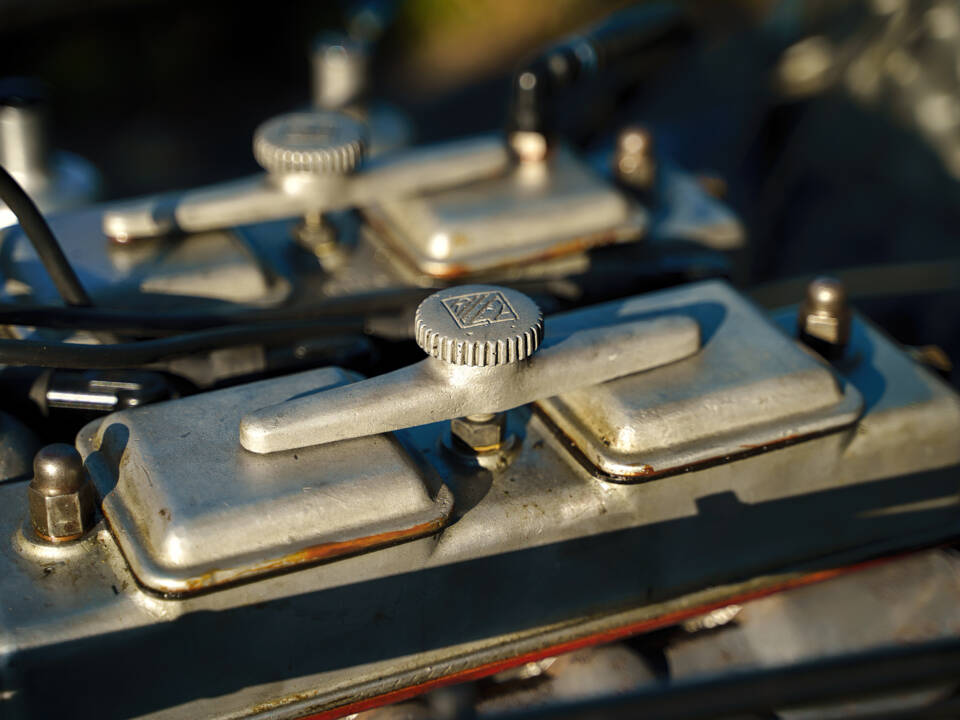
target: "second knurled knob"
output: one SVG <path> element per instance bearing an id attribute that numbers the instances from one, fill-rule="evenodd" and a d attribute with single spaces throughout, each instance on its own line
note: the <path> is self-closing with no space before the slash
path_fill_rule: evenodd
<path id="1" fill-rule="evenodd" d="M 431 356 L 452 364 L 477 367 L 493 366 L 519 362 L 533 354 L 539 347 L 543 334 L 543 318 L 540 309 L 529 297 L 515 290 L 490 285 L 468 285 L 445 289 L 428 297 L 420 305 L 415 316 L 415 336 L 420 347 Z"/>
<path id="2" fill-rule="evenodd" d="M 308 173 L 313 174 L 347 174 L 359 165 L 363 155 L 366 139 L 365 125 L 343 112 L 316 110 L 285 114 L 270 119 L 257 128 L 254 135 L 253 150 L 257 162 L 268 172 L 274 174 Z"/>

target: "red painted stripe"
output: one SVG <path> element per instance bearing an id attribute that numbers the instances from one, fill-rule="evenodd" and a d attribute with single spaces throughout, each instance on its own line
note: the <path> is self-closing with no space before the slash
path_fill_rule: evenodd
<path id="1" fill-rule="evenodd" d="M 604 631 L 504 660 L 491 662 L 422 683 L 304 717 L 301 720 L 335 720 L 351 714 L 407 700 L 432 690 L 454 684 L 479 679 L 532 662 L 591 646 L 604 644 L 679 623 L 683 621 L 729 605 L 747 602 L 794 588 L 813 584 L 890 561 L 911 553 L 903 553 L 898 555 L 878 558 L 847 566 L 818 571 L 745 593 L 731 596 L 713 603 L 671 613 Z"/>

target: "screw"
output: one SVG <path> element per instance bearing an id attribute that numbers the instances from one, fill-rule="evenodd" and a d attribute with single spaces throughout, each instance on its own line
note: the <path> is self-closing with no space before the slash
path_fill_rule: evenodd
<path id="1" fill-rule="evenodd" d="M 69 445 L 59 443 L 46 446 L 37 453 L 34 459 L 34 475 L 28 487 L 28 498 L 31 522 L 35 531 L 42 539 L 54 542 L 63 542 L 78 539 L 93 525 L 94 496 L 92 487 L 85 477 L 82 459 L 76 449 Z"/>
<path id="2" fill-rule="evenodd" d="M 839 280 L 828 277 L 817 277 L 807 285 L 805 297 L 798 310 L 798 330 L 800 338 L 813 349 L 830 359 L 834 359 L 842 354 L 850 338 L 851 316 L 845 288 Z"/>
<path id="3" fill-rule="evenodd" d="M 656 178 L 656 163 L 654 155 L 654 144 L 652 135 L 647 129 L 637 126 L 630 126 L 622 129 L 617 138 L 614 160 L 614 169 L 617 176 L 624 183 L 640 190 L 650 190 L 654 185 Z"/>
<path id="4" fill-rule="evenodd" d="M 347 258 L 344 247 L 339 241 L 337 229 L 321 212 L 309 212 L 304 215 L 304 220 L 293 229 L 294 240 L 303 248 L 313 254 L 323 269 L 328 272 L 332 272 L 341 267 Z"/>

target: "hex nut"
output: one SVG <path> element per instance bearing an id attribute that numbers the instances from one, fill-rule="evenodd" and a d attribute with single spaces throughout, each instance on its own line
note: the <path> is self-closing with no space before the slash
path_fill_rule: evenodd
<path id="1" fill-rule="evenodd" d="M 451 420 L 451 433 L 454 438 L 472 451 L 478 453 L 491 452 L 500 449 L 506 437 L 506 413 L 495 413 L 490 416 L 477 416 L 456 418 Z"/>
<path id="2" fill-rule="evenodd" d="M 95 508 L 95 495 L 93 487 L 84 475 L 82 459 L 73 447 L 65 444 L 54 444 L 41 449 L 34 458 L 34 476 L 28 487 L 28 504 L 32 527 L 40 538 L 53 542 L 64 542 L 77 539 L 92 527 Z"/>

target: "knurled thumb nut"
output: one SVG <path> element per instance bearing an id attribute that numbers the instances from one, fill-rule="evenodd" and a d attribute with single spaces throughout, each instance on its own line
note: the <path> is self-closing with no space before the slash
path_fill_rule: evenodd
<path id="1" fill-rule="evenodd" d="M 432 294 L 421 303 L 415 314 L 415 340 L 427 354 L 449 364 L 472 367 L 500 366 L 519 363 L 533 355 L 540 346 L 544 330 L 542 313 L 533 300 L 516 290 L 491 285 L 467 285 L 449 288 Z"/>
<path id="2" fill-rule="evenodd" d="M 36 455 L 34 461 L 34 475 L 28 487 L 28 501 L 31 524 L 37 535 L 45 540 L 53 542 L 64 542 L 80 538 L 92 527 L 95 513 L 95 493 L 85 474 L 82 459 L 76 449 L 69 445 L 59 443 L 44 447 Z"/>

